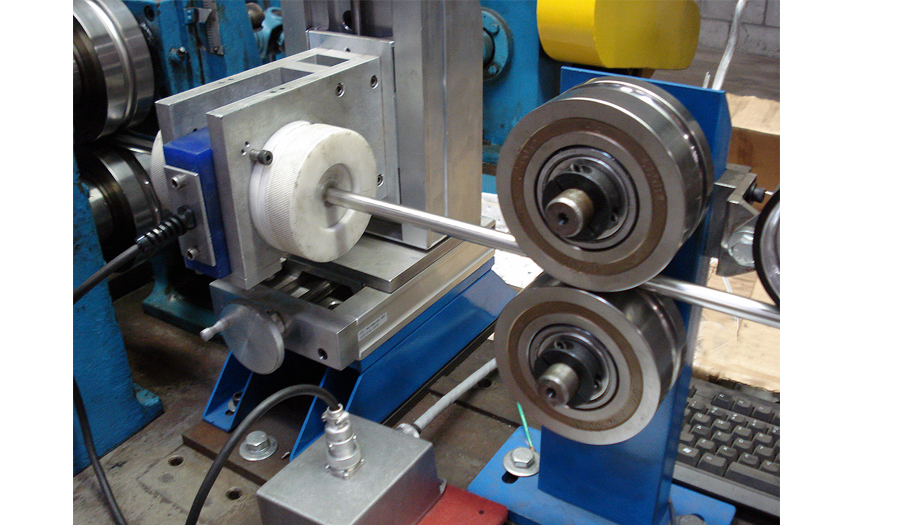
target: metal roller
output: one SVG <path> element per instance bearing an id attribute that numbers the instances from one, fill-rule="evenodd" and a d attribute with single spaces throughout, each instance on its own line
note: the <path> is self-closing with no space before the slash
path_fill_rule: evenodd
<path id="1" fill-rule="evenodd" d="M 686 358 L 686 338 L 684 324 L 674 302 L 639 289 L 600 295 L 566 286 L 544 274 L 509 303 L 498 318 L 495 334 L 495 352 L 499 371 L 505 384 L 530 415 L 531 420 L 567 438 L 587 444 L 612 444 L 631 438 L 647 425 L 676 380 Z"/>
<path id="2" fill-rule="evenodd" d="M 553 276 L 573 286 L 596 291 L 619 291 L 638 286 L 658 274 L 670 261 L 701 220 L 711 192 L 714 176 L 710 150 L 701 128 L 680 102 L 663 90 L 648 83 L 625 77 L 603 77 L 578 85 L 528 114 L 515 126 L 501 150 L 497 170 L 499 203 L 510 229 L 524 252 Z"/>
<path id="3" fill-rule="evenodd" d="M 78 142 L 87 143 L 129 125 L 142 121 L 149 111 L 152 104 L 154 92 L 154 76 L 150 53 L 143 32 L 132 14 L 121 0 L 73 0 L 73 86 L 75 137 Z"/>

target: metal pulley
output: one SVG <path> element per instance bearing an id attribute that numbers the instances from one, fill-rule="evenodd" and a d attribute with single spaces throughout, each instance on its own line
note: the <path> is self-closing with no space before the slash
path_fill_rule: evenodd
<path id="1" fill-rule="evenodd" d="M 531 420 L 565 437 L 587 444 L 612 444 L 631 438 L 647 425 L 678 377 L 686 357 L 686 335 L 682 319 L 672 300 L 659 297 L 639 289 L 601 295 L 569 287 L 544 274 L 509 303 L 498 318 L 495 333 L 495 352 L 499 371 L 504 383 L 528 413 Z"/>
<path id="2" fill-rule="evenodd" d="M 154 74 L 149 49 L 143 33 L 135 18 L 121 0 L 73 0 L 73 92 L 75 136 L 76 142 L 86 143 L 143 120 L 151 108 L 154 92 Z"/>
<path id="3" fill-rule="evenodd" d="M 573 286 L 596 291 L 618 291 L 638 286 L 661 272 L 699 223 L 708 203 L 714 176 L 710 150 L 701 128 L 682 104 L 662 89 L 645 82 L 623 77 L 603 77 L 578 85 L 528 114 L 515 126 L 501 150 L 497 172 L 498 197 L 506 221 L 522 250 L 553 276 Z"/>

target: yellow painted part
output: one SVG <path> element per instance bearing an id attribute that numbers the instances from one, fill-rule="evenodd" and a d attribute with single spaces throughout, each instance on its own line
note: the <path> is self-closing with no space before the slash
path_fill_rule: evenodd
<path id="1" fill-rule="evenodd" d="M 609 68 L 685 69 L 691 64 L 698 43 L 700 18 L 697 0 L 537 0 L 537 21 L 541 44 L 548 55 L 558 61 Z"/>

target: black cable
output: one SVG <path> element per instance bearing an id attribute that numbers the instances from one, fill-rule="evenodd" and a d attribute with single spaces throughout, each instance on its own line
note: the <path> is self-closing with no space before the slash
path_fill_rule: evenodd
<path id="1" fill-rule="evenodd" d="M 125 267 L 132 261 L 141 262 L 149 257 L 159 249 L 165 246 L 186 232 L 194 228 L 196 224 L 193 212 L 188 208 L 181 208 L 176 215 L 169 216 L 158 225 L 142 236 L 135 240 L 135 244 L 116 257 L 91 276 L 74 290 L 74 303 L 76 303 L 94 287 L 117 271 Z"/>
<path id="2" fill-rule="evenodd" d="M 86 294 L 97 285 L 111 275 L 125 266 L 138 256 L 140 252 L 139 246 L 135 244 L 116 257 L 92 275 L 74 290 L 74 303 L 76 303 Z"/>
<path id="3" fill-rule="evenodd" d="M 192 210 L 183 206 L 176 214 L 168 217 L 147 233 L 137 239 L 134 245 L 123 252 L 92 275 L 73 291 L 73 304 L 77 303 L 82 297 L 104 280 L 133 261 L 141 261 L 149 257 L 160 248 L 168 244 L 197 225 Z M 95 449 L 86 412 L 79 388 L 73 375 L 73 399 L 87 454 L 98 479 L 104 496 L 113 514 L 115 522 L 119 525 L 127 525 L 106 478 Z"/>
<path id="4" fill-rule="evenodd" d="M 266 413 L 273 407 L 284 400 L 298 396 L 307 395 L 319 397 L 327 404 L 330 410 L 339 410 L 341 406 L 333 395 L 326 390 L 317 386 L 305 384 L 285 388 L 268 397 L 253 410 L 246 417 L 228 439 L 216 457 L 206 475 L 196 495 L 186 521 L 186 525 L 196 525 L 202 508 L 211 489 L 218 475 L 224 466 L 229 456 L 241 441 L 243 434 Z"/>
<path id="5" fill-rule="evenodd" d="M 73 377 L 73 393 L 75 409 L 81 429 L 84 443 L 90 462 L 95 472 L 101 487 L 104 496 L 113 514 L 113 518 L 118 525 L 127 525 L 126 521 L 117 504 L 98 458 L 93 441 L 86 412 L 80 392 L 79 388 Z"/>

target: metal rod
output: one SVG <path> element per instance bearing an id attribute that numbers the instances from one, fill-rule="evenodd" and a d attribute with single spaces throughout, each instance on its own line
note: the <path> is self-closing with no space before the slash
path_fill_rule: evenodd
<path id="1" fill-rule="evenodd" d="M 780 328 L 780 310 L 774 306 L 751 299 L 663 276 L 657 276 L 640 286 L 645 290 L 695 305 L 707 308 L 753 321 L 776 328 Z"/>
<path id="2" fill-rule="evenodd" d="M 475 225 L 429 213 L 373 199 L 335 188 L 330 188 L 325 191 L 325 200 L 329 203 L 364 212 L 386 219 L 410 224 L 477 244 L 525 256 L 512 235 Z"/>
<path id="3" fill-rule="evenodd" d="M 330 188 L 325 191 L 325 200 L 331 204 L 353 209 L 386 219 L 413 225 L 487 247 L 525 256 L 512 235 L 433 214 L 373 199 L 335 188 Z M 729 314 L 776 328 L 780 327 L 780 309 L 766 303 L 663 276 L 658 276 L 641 285 L 645 290 L 680 301 Z"/>

